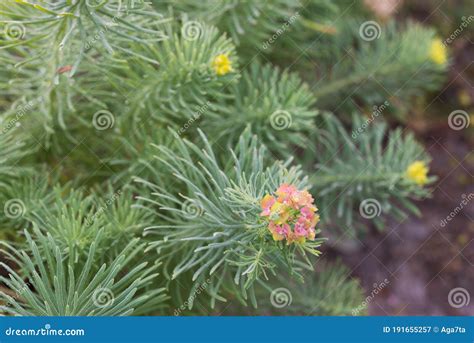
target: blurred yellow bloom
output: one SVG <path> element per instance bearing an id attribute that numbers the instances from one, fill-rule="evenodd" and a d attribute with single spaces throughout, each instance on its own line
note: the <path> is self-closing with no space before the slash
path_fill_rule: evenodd
<path id="1" fill-rule="evenodd" d="M 442 65 L 446 63 L 447 61 L 447 50 L 445 46 L 440 39 L 437 38 L 433 40 L 431 44 L 429 56 L 432 61 L 437 64 Z"/>
<path id="2" fill-rule="evenodd" d="M 232 71 L 232 64 L 229 58 L 226 54 L 218 54 L 214 59 L 212 65 L 216 73 L 216 74 L 220 76 L 225 75 Z"/>
<path id="3" fill-rule="evenodd" d="M 298 190 L 294 185 L 283 183 L 279 187 L 275 192 L 276 198 L 270 194 L 266 194 L 260 201 L 262 211 L 260 215 L 267 218 L 268 222 L 268 228 L 271 233 L 274 240 L 279 241 L 286 240 L 288 245 L 295 242 L 302 244 L 306 242 L 306 239 L 314 240 L 316 234 L 315 227 L 319 220 L 319 215 L 316 214 L 317 209 L 314 205 L 314 200 L 310 193 L 306 190 Z"/>
<path id="4" fill-rule="evenodd" d="M 427 183 L 428 177 L 427 179 L 428 169 L 424 161 L 415 161 L 409 165 L 406 171 L 406 177 L 410 180 L 421 186 L 422 186 Z"/>

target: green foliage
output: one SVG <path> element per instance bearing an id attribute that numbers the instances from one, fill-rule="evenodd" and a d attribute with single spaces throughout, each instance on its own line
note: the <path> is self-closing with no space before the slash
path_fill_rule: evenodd
<path id="1" fill-rule="evenodd" d="M 287 144 L 305 146 L 305 137 L 314 127 L 314 118 L 318 112 L 312 108 L 315 100 L 307 85 L 295 74 L 287 71 L 282 72 L 269 65 L 262 66 L 257 63 L 253 63 L 248 70 L 244 72 L 239 84 L 234 87 L 232 93 L 235 97 L 232 103 L 220 114 L 221 120 L 206 117 L 203 125 L 218 138 L 223 137 L 231 142 L 237 142 L 239 136 L 246 126 L 250 125 L 253 132 L 260 138 L 262 142 L 278 154 L 286 151 Z"/>
<path id="2" fill-rule="evenodd" d="M 79 265 L 63 254 L 61 249 L 51 235 L 43 235 L 39 230 L 35 230 L 33 238 L 26 230 L 25 234 L 29 253 L 14 248 L 3 242 L 1 252 L 22 269 L 18 273 L 7 264 L 0 262 L 1 266 L 9 272 L 9 278 L 1 276 L 0 280 L 16 294 L 12 295 L 0 291 L 0 300 L 4 301 L 6 305 L 0 306 L 0 310 L 9 314 L 25 316 L 100 316 L 129 315 L 133 313 L 148 302 L 152 302 L 157 305 L 165 299 L 162 288 L 157 288 L 150 290 L 144 294 L 140 292 L 158 276 L 154 271 L 157 266 L 149 267 L 144 263 L 133 266 L 132 261 L 135 256 L 143 252 L 144 246 L 135 239 L 128 244 L 119 256 L 108 264 L 97 266 L 97 247 L 102 244 L 100 231 L 87 249 L 87 258 Z"/>
<path id="3" fill-rule="evenodd" d="M 22 229 L 28 226 L 28 222 L 27 217 L 41 206 L 41 201 L 49 206 L 54 202 L 54 197 L 50 188 L 50 177 L 46 171 L 42 171 L 33 175 L 29 173 L 19 177 L 7 179 L 5 183 L 0 188 L 0 205 L 5 215 L 0 220 L 0 227 L 3 229 Z"/>
<path id="4" fill-rule="evenodd" d="M 37 210 L 26 216 L 33 225 L 44 233 L 52 236 L 64 255 L 75 254 L 69 258 L 77 263 L 88 250 L 89 246 L 96 240 L 97 233 L 102 230 L 102 244 L 96 248 L 103 261 L 119 255 L 123 248 L 133 239 L 140 236 L 147 222 L 147 215 L 131 207 L 134 200 L 131 191 L 127 189 L 113 189 L 109 186 L 103 197 L 99 198 L 95 194 L 85 195 L 82 191 L 72 190 L 66 193 L 59 187 L 54 188 L 54 201 L 40 201 L 40 205 Z"/>
<path id="5" fill-rule="evenodd" d="M 308 168 L 315 169 L 311 181 L 318 206 L 321 210 L 322 221 L 341 230 L 365 230 L 366 226 L 365 218 L 369 218 L 381 230 L 384 226 L 384 220 L 391 215 L 400 220 L 406 217 L 406 211 L 419 215 L 420 213 L 409 198 L 422 199 L 430 195 L 430 191 L 408 180 L 405 175 L 408 166 L 418 160 L 428 163 L 429 158 L 421 145 L 415 141 L 414 136 L 410 133 L 405 134 L 401 128 L 392 131 L 385 137 L 387 125 L 379 120 L 373 123 L 357 114 L 352 117 L 353 128 L 352 133 L 348 132 L 337 118 L 329 114 L 323 114 L 321 118 L 321 122 L 314 134 L 312 147 L 308 149 L 305 158 Z M 433 181 L 436 177 L 430 177 L 429 182 Z"/>
<path id="6" fill-rule="evenodd" d="M 333 42 L 340 26 L 346 21 L 348 17 L 354 16 L 355 12 L 359 12 L 360 7 L 357 2 L 349 3 L 345 6 L 337 2 L 326 0 L 301 0 L 294 14 L 286 18 L 281 24 L 278 29 L 267 35 L 264 41 L 260 42 L 261 46 L 260 52 L 265 54 L 266 58 L 276 61 L 281 65 L 291 64 L 293 68 L 300 69 L 301 66 L 305 70 L 312 69 L 322 61 L 330 59 Z M 298 62 L 294 64 L 295 51 L 301 55 L 298 58 Z M 338 39 L 343 39 L 344 35 L 338 35 Z"/>
<path id="7" fill-rule="evenodd" d="M 219 32 L 215 27 L 196 22 L 185 22 L 181 25 L 171 25 L 167 27 L 168 39 L 162 42 L 159 47 L 142 46 L 138 48 L 147 53 L 147 60 L 140 60 L 132 59 L 124 62 L 121 67 L 122 77 L 128 83 L 125 88 L 121 88 L 121 94 L 130 94 L 128 117 L 134 125 L 140 120 L 145 119 L 139 115 L 145 112 L 158 122 L 179 127 L 205 109 L 207 115 L 217 118 L 220 109 L 212 105 L 218 101 L 230 97 L 225 88 L 236 81 L 239 75 L 238 70 L 238 61 L 232 41 Z M 215 58 L 222 54 L 227 55 L 232 64 L 232 72 L 225 75 L 217 75 L 212 65 Z M 193 25 L 197 25 L 197 31 L 193 31 Z"/>
<path id="8" fill-rule="evenodd" d="M 111 138 L 113 142 L 105 155 L 104 162 L 108 165 L 109 176 L 114 184 L 119 185 L 127 185 L 133 176 L 139 176 L 147 179 L 153 172 L 153 168 L 149 162 L 153 160 L 153 155 L 156 153 L 153 144 L 172 146 L 173 137 L 168 134 L 168 130 L 160 127 L 150 127 L 146 125 L 141 125 L 133 130 L 128 130 L 125 126 Z"/>
<path id="9" fill-rule="evenodd" d="M 275 273 L 277 260 L 291 270 L 297 265 L 312 269 L 307 253 L 318 255 L 317 247 L 322 243 L 319 239 L 289 246 L 273 241 L 265 223 L 260 216 L 260 200 L 266 194 L 274 192 L 281 183 L 293 184 L 299 189 L 304 189 L 307 184 L 299 167 L 289 167 L 290 161 L 269 163 L 265 160 L 265 148 L 259 146 L 256 138 L 247 129 L 242 135 L 236 147 L 228 152 L 230 159 L 224 162 L 219 161 L 206 136 L 200 132 L 203 143 L 202 151 L 198 146 L 175 135 L 178 141 L 176 151 L 163 146 L 157 148 L 160 153 L 156 163 L 156 176 L 150 180 L 136 179 L 145 186 L 148 194 L 138 197 L 147 210 L 154 212 L 156 224 L 145 229 L 146 233 L 152 237 L 151 247 L 155 248 L 165 261 L 165 266 L 170 265 L 171 279 L 176 279 L 186 272 L 193 271 L 192 280 L 199 284 L 211 276 L 211 298 L 218 298 L 219 285 L 231 274 L 236 284 L 246 289 L 250 288 L 257 279 L 267 279 L 269 273 Z M 175 183 L 162 185 L 160 181 L 160 173 L 175 175 Z"/>
<path id="10" fill-rule="evenodd" d="M 184 15 L 211 23 L 223 31 L 228 32 L 234 42 L 238 45 L 245 45 L 247 49 L 257 46 L 267 39 L 269 35 L 277 30 L 280 24 L 285 18 L 294 13 L 294 10 L 300 6 L 298 2 L 287 0 L 263 1 L 248 1 L 250 0 L 238 1 L 234 0 L 226 1 L 215 0 L 198 2 L 190 0 L 182 1 L 168 1 L 156 3 L 156 6 L 160 8 L 165 5 L 171 5 L 175 11 Z"/>
<path id="11" fill-rule="evenodd" d="M 408 25 L 404 31 L 397 30 L 394 24 L 390 24 L 380 29 L 374 28 L 374 35 L 380 34 L 380 38 L 367 41 L 363 32 L 364 22 L 358 21 L 350 24 L 343 33 L 345 37 L 350 37 L 350 32 L 354 37 L 353 47 L 341 46 L 338 55 L 332 57 L 340 62 L 331 68 L 330 77 L 324 79 L 324 83 L 319 81 L 315 91 L 315 96 L 333 104 L 336 93 L 342 102 L 349 97 L 358 100 L 366 101 L 370 104 L 378 104 L 393 97 L 405 100 L 414 95 L 418 95 L 423 91 L 428 91 L 438 88 L 442 79 L 441 72 L 446 69 L 446 65 L 438 65 L 429 59 L 430 47 L 434 37 L 434 32 L 415 24 Z M 358 32 L 362 27 L 362 33 Z"/>
<path id="12" fill-rule="evenodd" d="M 26 148 L 24 142 L 17 136 L 10 132 L 3 132 L 0 136 L 0 159 L 1 163 L 0 168 L 0 177 L 2 177 L 0 183 L 4 184 L 6 179 L 7 180 L 12 177 L 16 176 L 20 173 L 29 171 L 30 170 L 22 165 L 18 165 L 24 157 L 30 153 Z"/>
<path id="13" fill-rule="evenodd" d="M 352 315 L 357 312 L 357 316 L 366 314 L 366 308 L 363 306 L 365 298 L 357 279 L 351 278 L 349 270 L 341 262 L 331 263 L 324 262 L 316 266 L 317 270 L 312 273 L 305 273 L 305 283 L 297 283 L 293 282 L 284 275 L 280 275 L 267 286 L 261 288 L 261 298 L 266 300 L 258 309 L 258 314 L 264 314 L 269 313 L 283 315 L 307 315 L 330 316 L 345 316 Z"/>
<path id="14" fill-rule="evenodd" d="M 35 106 L 35 110 L 42 114 L 45 129 L 51 132 L 55 124 L 66 127 L 64 116 L 68 111 L 74 111 L 73 96 L 78 93 L 86 93 L 87 87 L 78 89 L 74 76 L 78 74 L 81 64 L 98 52 L 109 54 L 118 53 L 140 56 L 130 49 L 138 42 L 143 44 L 158 42 L 164 39 L 158 25 L 165 20 L 162 14 L 142 8 L 131 8 L 133 1 L 110 0 L 97 2 L 91 1 L 75 1 L 63 0 L 54 2 L 34 1 L 21 1 L 7 0 L 0 5 L 0 14 L 2 18 L 1 30 L 6 34 L 1 44 L 1 60 L 5 62 L 0 75 L 5 75 L 7 79 L 15 79 L 15 82 L 9 84 L 7 96 L 24 96 L 28 99 L 41 96 L 43 100 L 41 106 Z"/>
<path id="15" fill-rule="evenodd" d="M 412 200 L 425 198 L 430 191 L 406 179 L 406 169 L 414 160 L 429 162 L 429 158 L 411 134 L 387 129 L 386 124 L 366 122 L 359 114 L 352 117 L 352 134 L 347 131 L 348 114 L 356 106 L 391 104 L 386 116 L 410 104 L 410 98 L 439 87 L 448 63 L 436 64 L 429 55 L 435 32 L 417 25 L 380 24 L 380 36 L 367 41 L 359 31 L 368 18 L 361 3 L 348 5 L 327 0 L 227 1 L 188 1 L 80 0 L 8 0 L 0 3 L 0 201 L 0 222 L 2 253 L 9 260 L 3 264 L 2 311 L 15 315 L 110 315 L 179 313 L 206 313 L 219 302 L 234 301 L 245 306 L 263 304 L 264 311 L 275 312 L 263 301 L 269 297 L 265 292 L 281 284 L 291 290 L 295 305 L 285 313 L 345 314 L 362 300 L 357 282 L 343 280 L 344 268 L 325 264 L 323 272 L 309 273 L 323 238 L 290 244 L 274 241 L 261 214 L 261 199 L 284 183 L 311 190 L 321 212 L 322 228 L 334 235 L 347 228 L 355 235 L 372 223 L 383 229 L 387 217 L 403 218 L 408 212 L 418 213 Z M 361 217 L 361 203 L 368 199 L 377 201 L 381 212 L 373 218 Z M 105 308 L 94 303 L 95 293 L 105 288 L 113 294 L 114 301 Z M 228 67 L 223 73 L 215 66 L 216 58 L 224 56 Z M 326 300 L 328 290 L 337 288 L 337 296 Z M 292 166 L 293 158 L 305 167 Z M 336 113 L 318 114 L 330 108 Z M 155 276 L 158 271 L 164 276 L 162 281 Z"/>
<path id="16" fill-rule="evenodd" d="M 96 238 L 97 233 L 101 227 L 101 222 L 94 220 L 96 211 L 94 204 L 94 198 L 92 195 L 86 196 L 80 191 L 73 191 L 63 198 L 61 189 L 55 188 L 55 199 L 53 206 L 43 203 L 40 209 L 32 213 L 31 220 L 42 232 L 50 234 L 63 254 L 75 254 L 70 258 L 76 262 L 89 247 Z"/>

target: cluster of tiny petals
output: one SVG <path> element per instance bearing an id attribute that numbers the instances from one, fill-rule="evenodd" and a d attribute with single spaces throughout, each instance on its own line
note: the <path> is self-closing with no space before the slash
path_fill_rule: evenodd
<path id="1" fill-rule="evenodd" d="M 315 227 L 320 218 L 316 213 L 317 209 L 313 203 L 314 201 L 310 193 L 305 190 L 300 191 L 295 186 L 287 184 L 282 184 L 277 190 L 274 195 L 267 194 L 261 201 L 261 207 L 262 211 L 260 215 L 268 220 L 268 228 L 271 233 L 274 240 L 279 241 L 286 240 L 287 244 L 295 242 L 304 243 L 307 239 L 314 240 L 315 236 Z"/>
<path id="2" fill-rule="evenodd" d="M 212 63 L 213 68 L 217 75 L 222 76 L 227 74 L 233 70 L 231 61 L 228 56 L 229 55 L 223 54 L 218 54 L 214 59 Z"/>
<path id="3" fill-rule="evenodd" d="M 427 167 L 425 162 L 421 161 L 415 161 L 409 165 L 406 171 L 406 177 L 411 181 L 412 181 L 421 186 L 425 185 L 428 181 L 428 167 Z"/>

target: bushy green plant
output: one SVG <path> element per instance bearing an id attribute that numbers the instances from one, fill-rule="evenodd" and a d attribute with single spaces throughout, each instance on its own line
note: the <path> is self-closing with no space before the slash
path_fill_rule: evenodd
<path id="1" fill-rule="evenodd" d="M 228 278 L 241 288 L 244 299 L 246 295 L 245 290 L 249 288 L 253 291 L 252 284 L 259 279 L 268 279 L 268 273 L 275 273 L 278 262 L 283 263 L 292 271 L 295 265 L 305 265 L 308 269 L 312 268 L 306 254 L 319 255 L 318 248 L 321 243 L 320 239 L 309 241 L 289 247 L 273 241 L 268 231 L 266 222 L 260 216 L 260 201 L 266 194 L 274 192 L 280 184 L 293 184 L 299 189 L 306 188 L 306 178 L 302 178 L 300 167 L 289 167 L 289 161 L 285 163 L 279 161 L 269 165 L 265 155 L 265 148 L 258 145 L 257 136 L 252 136 L 247 129 L 242 135 L 236 147 L 228 152 L 230 158 L 226 161 L 219 161 L 207 138 L 201 132 L 201 137 L 204 142 L 202 151 L 192 143 L 178 138 L 178 145 L 175 151 L 162 146 L 158 147 L 159 163 L 154 163 L 157 173 L 150 180 L 136 179 L 146 187 L 149 195 L 137 197 L 146 205 L 150 205 L 158 223 L 145 229 L 145 233 L 153 237 L 149 248 L 155 248 L 165 259 L 165 266 L 173 266 L 167 273 L 174 279 L 187 272 L 192 271 L 192 281 L 201 283 L 211 276 L 209 283 L 212 297 L 217 298 L 220 285 Z M 175 177 L 173 190 L 169 190 L 168 185 L 161 185 L 161 175 L 170 173 Z"/>
<path id="2" fill-rule="evenodd" d="M 209 1 L 61 0 L 50 2 L 35 0 L 8 0 L 0 3 L 0 195 L 1 278 L 0 311 L 12 315 L 139 315 L 208 313 L 232 301 L 238 314 L 283 313 L 268 301 L 268 293 L 281 286 L 290 290 L 296 304 L 287 314 L 343 315 L 362 302 L 362 291 L 357 283 L 346 279 L 347 269 L 331 262 L 315 270 L 325 238 L 348 228 L 357 235 L 373 224 L 383 231 L 387 216 L 399 217 L 418 210 L 411 199 L 421 199 L 430 193 L 425 187 L 435 178 L 427 176 L 429 158 L 412 134 L 389 128 L 381 117 L 390 117 L 414 96 L 438 88 L 450 59 L 431 29 L 415 25 L 380 24 L 380 34 L 368 39 L 361 27 L 372 19 L 359 3 L 347 14 L 348 7 L 325 0 L 289 1 Z M 374 105 L 390 104 L 367 119 L 362 115 Z M 368 200 L 377 202 L 376 216 L 363 211 Z M 335 294 L 328 303 L 324 295 L 337 286 Z"/>

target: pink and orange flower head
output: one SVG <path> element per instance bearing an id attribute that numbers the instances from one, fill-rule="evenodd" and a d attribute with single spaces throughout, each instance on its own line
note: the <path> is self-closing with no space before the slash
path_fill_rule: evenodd
<path id="1" fill-rule="evenodd" d="M 313 205 L 314 201 L 310 193 L 305 190 L 298 190 L 294 185 L 282 184 L 276 191 L 274 195 L 266 194 L 261 201 L 261 206 L 262 212 L 259 214 L 268 221 L 268 228 L 274 240 L 279 241 L 286 240 L 288 245 L 294 242 L 303 243 L 308 239 L 313 241 L 315 237 L 315 227 L 319 220 L 319 215 L 316 214 L 317 208 Z"/>

